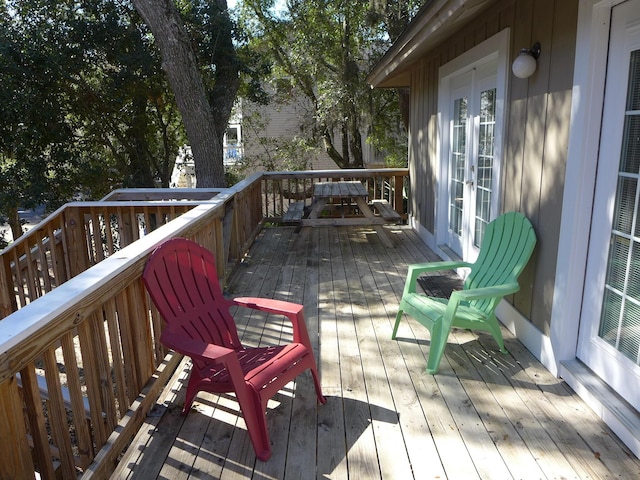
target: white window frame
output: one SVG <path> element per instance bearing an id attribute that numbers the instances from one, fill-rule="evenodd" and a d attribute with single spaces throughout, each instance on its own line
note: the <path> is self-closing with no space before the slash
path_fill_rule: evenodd
<path id="1" fill-rule="evenodd" d="M 605 85 L 606 69 L 601 67 L 607 63 L 611 8 L 625 0 L 581 0 L 579 4 L 572 98 L 571 125 L 565 181 L 559 242 L 550 328 L 550 345 L 543 340 L 536 344 L 535 339 L 523 342 L 553 374 L 560 374 L 560 361 L 574 359 L 576 355 L 582 301 L 595 186 Z"/>

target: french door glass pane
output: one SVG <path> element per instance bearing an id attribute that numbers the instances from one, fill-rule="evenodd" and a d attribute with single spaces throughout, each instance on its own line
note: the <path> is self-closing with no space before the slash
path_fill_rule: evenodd
<path id="1" fill-rule="evenodd" d="M 640 116 L 634 115 L 636 116 L 628 116 L 625 123 L 624 140 L 622 151 L 623 152 L 622 159 L 621 171 L 629 173 L 636 174 L 640 171 Z"/>
<path id="2" fill-rule="evenodd" d="M 640 191 L 638 187 L 640 176 L 640 50 L 631 53 L 629 81 L 623 139 L 619 168 L 616 196 L 603 303 L 599 332 L 599 336 L 636 364 L 640 364 L 640 224 L 638 215 Z"/>
<path id="3" fill-rule="evenodd" d="M 466 97 L 455 99 L 454 103 L 451 150 L 451 164 L 449 228 L 458 236 L 462 236 L 463 208 L 464 182 L 466 163 L 466 134 L 468 110 Z"/>
<path id="4" fill-rule="evenodd" d="M 632 231 L 634 218 L 635 193 L 637 189 L 637 178 L 619 177 L 614 218 L 613 225 L 613 229 L 626 235 L 630 235 Z"/>
<path id="5" fill-rule="evenodd" d="M 495 134 L 495 108 L 496 88 L 480 92 L 480 115 L 479 120 L 477 170 L 476 181 L 476 203 L 474 241 L 474 246 L 479 247 L 484 234 L 485 228 L 490 221 L 491 209 Z"/>
<path id="6" fill-rule="evenodd" d="M 629 86 L 627 98 L 627 110 L 640 110 L 640 84 L 637 80 L 640 73 L 640 49 L 635 51 L 631 52 L 630 59 L 629 80 L 628 84 Z"/>
<path id="7" fill-rule="evenodd" d="M 606 283 L 608 288 L 613 290 L 621 295 L 624 290 L 627 265 L 627 259 L 629 255 L 629 243 L 628 239 L 618 235 L 612 235 L 610 246 L 609 259 L 607 271 L 607 279 Z"/>
<path id="8" fill-rule="evenodd" d="M 609 290 L 605 290 L 604 301 L 604 306 L 601 319 L 600 330 L 599 336 L 608 343 L 614 347 L 616 347 L 618 340 L 618 329 L 622 305 L 621 297 Z"/>
<path id="9" fill-rule="evenodd" d="M 622 318 L 621 332 L 620 334 L 619 349 L 624 355 L 638 363 L 638 358 L 640 342 L 640 335 L 637 334 L 637 330 L 639 326 L 637 319 L 640 318 L 640 305 L 631 301 L 627 301 L 625 304 L 625 313 Z"/>

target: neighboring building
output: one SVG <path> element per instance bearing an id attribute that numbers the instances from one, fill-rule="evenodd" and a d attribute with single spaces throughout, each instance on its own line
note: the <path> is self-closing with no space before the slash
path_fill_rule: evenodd
<path id="1" fill-rule="evenodd" d="M 223 138 L 224 158 L 223 162 L 226 168 L 241 167 L 246 159 L 252 166 L 247 171 L 266 170 L 265 166 L 278 157 L 278 151 L 284 145 L 303 133 L 304 124 L 310 113 L 299 99 L 294 98 L 289 102 L 282 104 L 259 105 L 237 99 L 227 129 Z M 171 187 L 196 188 L 195 169 L 189 146 L 185 146 L 180 151 L 176 159 L 170 184 Z M 325 152 L 318 149 L 309 155 L 304 169 L 315 170 L 325 170 L 338 168 Z"/>
<path id="2" fill-rule="evenodd" d="M 306 97 L 298 94 L 293 90 L 286 95 L 281 93 L 275 94 L 274 89 L 267 86 L 267 91 L 272 95 L 272 101 L 265 106 L 243 100 L 239 105 L 244 153 L 249 162 L 255 165 L 254 169 L 271 169 L 274 163 L 279 170 L 297 169 L 303 164 L 306 170 L 334 170 L 339 168 L 321 146 L 307 152 L 300 151 L 300 157 L 292 159 L 293 166 L 284 161 L 284 168 L 279 161 L 283 156 L 277 152 L 284 151 L 290 156 L 292 144 L 295 140 L 312 137 L 311 130 L 315 129 L 313 107 Z M 363 158 L 365 167 L 384 166 L 384 156 L 363 140 Z M 339 133 L 334 136 L 334 146 L 338 151 L 342 151 L 342 139 Z M 361 134 L 363 139 L 367 139 L 367 132 L 363 130 Z M 301 160 L 296 164 L 296 160 Z"/>
<path id="3" fill-rule="evenodd" d="M 224 154 L 223 163 L 225 167 L 232 167 L 242 160 L 244 154 L 242 140 L 242 130 L 241 125 L 242 117 L 237 104 L 232 112 L 227 129 L 223 137 L 223 146 Z M 196 188 L 195 168 L 190 146 L 184 145 L 179 151 L 175 161 L 170 182 L 170 188 Z"/>
<path id="4" fill-rule="evenodd" d="M 276 164 L 276 169 L 290 169 L 279 166 L 279 158 L 278 151 L 282 149 L 287 150 L 286 145 L 298 138 L 304 138 L 308 136 L 306 129 L 311 128 L 312 112 L 302 97 L 293 95 L 286 101 L 273 101 L 265 106 L 246 101 L 242 102 L 241 112 L 245 155 L 255 165 L 255 169 L 263 170 L 270 165 Z M 302 163 L 306 164 L 305 169 L 314 170 L 337 169 L 337 166 L 322 149 L 318 148 L 306 155 Z"/>
<path id="5" fill-rule="evenodd" d="M 524 212 L 534 224 L 539 240 L 531 263 L 521 278 L 521 291 L 500 305 L 498 316 L 549 370 L 565 379 L 636 453 L 640 453 L 640 224 L 640 0 L 430 0 L 367 77 L 374 87 L 410 87 L 409 165 L 411 181 L 410 222 L 426 243 L 443 257 L 474 259 L 484 224 L 503 212 L 515 210 Z M 522 48 L 530 49 L 538 41 L 541 48 L 535 72 L 525 80 L 512 74 L 512 64 Z"/>
<path id="6" fill-rule="evenodd" d="M 170 188 L 196 188 L 195 168 L 190 146 L 182 146 L 180 149 L 176 158 L 169 185 Z"/>
<path id="7" fill-rule="evenodd" d="M 230 122 L 223 138 L 224 158 L 223 162 L 225 167 L 235 166 L 239 162 L 241 161 L 244 155 L 244 150 L 242 140 L 242 130 L 240 120 L 236 121 Z"/>

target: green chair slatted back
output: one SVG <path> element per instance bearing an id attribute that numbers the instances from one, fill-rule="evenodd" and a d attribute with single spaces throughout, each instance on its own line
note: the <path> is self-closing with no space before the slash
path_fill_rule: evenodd
<path id="1" fill-rule="evenodd" d="M 482 241 L 479 255 L 464 283 L 464 289 L 472 289 L 515 282 L 524 269 L 532 253 L 536 243 L 536 237 L 532 225 L 526 217 L 517 212 L 509 212 L 500 216 L 488 224 Z M 502 297 L 496 297 L 471 301 L 470 304 L 482 311 L 489 313 L 493 311 Z"/>
<path id="2" fill-rule="evenodd" d="M 519 290 L 518 278 L 532 255 L 536 242 L 536 236 L 530 221 L 518 212 L 509 212 L 500 216 L 487 225 L 478 258 L 475 263 L 449 261 L 410 265 L 392 336 L 396 338 L 403 313 L 407 313 L 431 331 L 431 342 L 427 366 L 427 371 L 433 375 L 437 372 L 451 328 L 455 327 L 486 331 L 493 336 L 502 352 L 506 353 L 500 327 L 494 313 L 497 306 L 504 296 L 514 293 Z M 449 300 L 429 297 L 418 292 L 416 286 L 418 277 L 422 274 L 437 271 L 456 269 L 461 267 L 470 267 L 470 272 L 466 279 L 462 290 L 453 292 Z"/>

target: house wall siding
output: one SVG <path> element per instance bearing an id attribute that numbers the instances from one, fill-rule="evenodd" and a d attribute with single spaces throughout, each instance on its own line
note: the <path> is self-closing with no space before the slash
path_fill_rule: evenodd
<path id="1" fill-rule="evenodd" d="M 497 2 L 426 55 L 414 68 L 411 75 L 411 115 L 410 154 L 412 193 L 412 211 L 422 226 L 434 234 L 436 205 L 438 157 L 437 147 L 438 123 L 438 73 L 441 66 L 506 28 L 511 28 L 511 60 L 515 57 L 521 48 L 528 48 L 537 40 L 543 48 L 536 71 L 528 81 L 509 76 L 504 153 L 502 169 L 501 211 L 519 210 L 527 215 L 536 228 L 538 243 L 534 256 L 520 279 L 521 291 L 510 299 L 513 305 L 541 331 L 548 335 L 551 315 L 556 261 L 562 209 L 562 201 L 569 132 L 578 5 L 578 0 L 519 0 Z"/>

